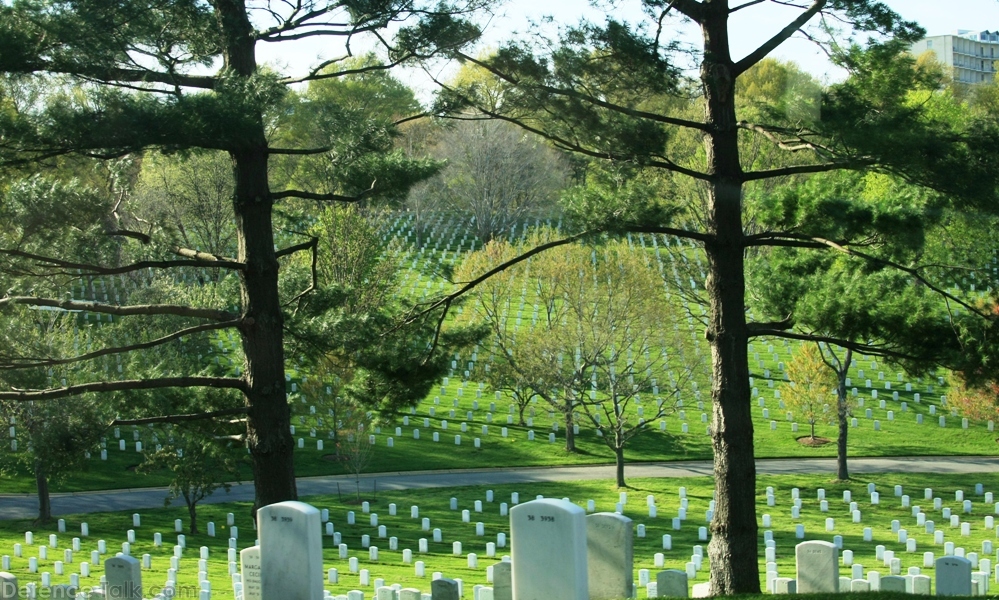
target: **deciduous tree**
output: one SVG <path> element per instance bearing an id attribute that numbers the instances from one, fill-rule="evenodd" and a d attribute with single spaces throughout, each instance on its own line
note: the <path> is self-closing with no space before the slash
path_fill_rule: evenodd
<path id="1" fill-rule="evenodd" d="M 785 387 L 782 397 L 788 409 L 794 413 L 796 420 L 803 417 L 810 426 L 810 438 L 815 440 L 815 423 L 834 422 L 835 416 L 829 406 L 829 397 L 836 384 L 824 360 L 820 350 L 815 344 L 802 344 L 787 365 L 787 374 L 791 384 Z"/>

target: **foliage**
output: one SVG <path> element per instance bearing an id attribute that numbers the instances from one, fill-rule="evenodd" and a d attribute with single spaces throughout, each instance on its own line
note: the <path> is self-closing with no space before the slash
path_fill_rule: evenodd
<path id="1" fill-rule="evenodd" d="M 492 332 L 494 347 L 489 379 L 495 389 L 513 389 L 521 411 L 536 395 L 565 418 L 567 451 L 575 450 L 573 428 L 578 410 L 590 420 L 600 436 L 618 458 L 619 485 L 623 485 L 623 449 L 649 423 L 673 410 L 679 389 L 690 381 L 699 365 L 690 339 L 679 331 L 678 307 L 666 294 L 660 277 L 648 262 L 649 257 L 617 241 L 598 246 L 566 245 L 539 255 L 526 264 L 511 268 L 475 289 L 475 316 L 487 322 Z M 466 280 L 552 237 L 552 231 L 541 230 L 528 237 L 520 248 L 495 240 L 467 258 L 456 274 Z M 513 294 L 520 288 L 530 289 L 537 308 L 530 327 L 518 327 L 504 311 L 513 303 Z M 656 403 L 643 418 L 636 418 L 633 409 L 650 394 Z"/>
<path id="2" fill-rule="evenodd" d="M 371 420 L 361 406 L 354 405 L 347 405 L 344 410 L 339 413 L 336 425 L 337 433 L 335 447 L 335 459 L 342 464 L 348 472 L 354 475 L 358 494 L 360 474 L 366 469 L 373 457 L 375 446 L 369 439 L 372 431 Z"/>
<path id="3" fill-rule="evenodd" d="M 782 397 L 787 408 L 797 416 L 803 418 L 810 426 L 810 437 L 815 439 L 815 424 L 819 422 L 833 423 L 836 419 L 836 412 L 829 409 L 829 397 L 837 383 L 833 374 L 823 360 L 820 350 L 816 344 L 802 344 L 787 366 L 787 374 L 791 382 L 790 386 L 785 387 Z"/>
<path id="4" fill-rule="evenodd" d="M 240 474 L 239 464 L 242 460 L 237 448 L 231 447 L 231 442 L 224 439 L 215 439 L 210 431 L 190 431 L 174 430 L 168 443 L 150 452 L 146 452 L 139 470 L 148 472 L 167 468 L 173 477 L 163 504 L 168 505 L 177 498 L 182 498 L 187 506 L 190 520 L 189 533 L 194 534 L 200 533 L 197 523 L 197 504 L 221 488 L 228 494 L 232 482 L 238 482 Z"/>
<path id="5" fill-rule="evenodd" d="M 232 203 L 234 187 L 231 162 L 223 152 L 209 151 L 182 155 L 148 155 L 142 162 L 142 169 L 139 180 L 126 208 L 139 223 L 154 223 L 182 247 L 195 248 L 216 256 L 233 256 L 236 250 Z"/>
<path id="6" fill-rule="evenodd" d="M 435 155 L 448 165 L 439 175 L 414 192 L 433 199 L 448 210 L 473 217 L 475 230 L 480 240 L 487 241 L 510 231 L 512 227 L 530 218 L 549 217 L 556 213 L 555 198 L 566 180 L 566 167 L 563 159 L 539 138 L 524 133 L 512 125 L 496 121 L 458 121 L 443 132 L 437 145 Z"/>
<path id="7" fill-rule="evenodd" d="M 468 346 L 482 337 L 481 328 L 449 326 L 438 332 L 436 321 L 426 320 L 408 325 L 400 325 L 406 315 L 406 308 L 394 293 L 398 269 L 384 258 L 384 246 L 371 223 L 356 208 L 334 207 L 323 212 L 313 231 L 318 240 L 319 251 L 317 288 L 287 311 L 286 319 L 297 331 L 288 344 L 303 366 L 320 376 L 317 385 L 330 386 L 331 392 L 325 400 L 339 398 L 390 418 L 403 408 L 413 405 L 425 397 L 433 384 L 447 372 L 447 355 L 434 345 L 454 351 Z"/>

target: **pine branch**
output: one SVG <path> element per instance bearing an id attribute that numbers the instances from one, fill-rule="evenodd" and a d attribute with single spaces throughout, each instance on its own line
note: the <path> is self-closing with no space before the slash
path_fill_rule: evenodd
<path id="1" fill-rule="evenodd" d="M 809 247 L 827 248 L 857 258 L 906 273 L 931 290 L 943 297 L 956 303 L 974 314 L 986 319 L 994 319 L 993 315 L 961 299 L 926 279 L 921 272 L 926 267 L 909 267 L 896 262 L 853 249 L 848 244 L 823 238 L 791 233 L 778 234 L 793 241 L 815 244 Z M 767 242 L 754 241 L 751 245 L 787 245 L 778 243 L 778 240 Z"/>
<path id="2" fill-rule="evenodd" d="M 828 0 L 814 0 L 811 6 L 776 34 L 748 55 L 733 65 L 731 76 L 733 80 L 737 77 L 762 60 L 789 38 L 826 6 Z"/>
<path id="3" fill-rule="evenodd" d="M 559 88 L 547 85 L 533 85 L 531 86 L 548 93 L 567 97 L 582 101 L 608 110 L 629 116 L 697 130 L 707 132 L 708 128 L 705 123 L 676 118 L 631 108 L 621 105 L 570 89 Z M 476 59 L 459 51 L 456 56 L 490 72 L 495 76 L 512 85 L 519 86 L 520 82 L 514 77 L 499 70 L 485 62 Z"/>
<path id="4" fill-rule="evenodd" d="M 165 336 L 149 341 L 126 346 L 107 348 L 74 357 L 58 359 L 24 359 L 32 362 L 11 362 L 7 364 L 0 363 L 0 370 L 12 370 L 62 365 L 91 360 L 104 356 L 119 354 L 151 348 L 191 335 L 207 331 L 238 327 L 242 321 L 237 320 L 206 324 L 180 330 Z"/>
<path id="5" fill-rule="evenodd" d="M 247 384 L 243 379 L 220 377 L 179 377 L 175 378 L 166 378 L 139 380 L 107 381 L 89 383 L 59 388 L 53 388 L 41 390 L 22 390 L 16 389 L 0 392 L 0 400 L 26 401 L 49 400 L 76 396 L 88 393 L 98 393 L 134 390 L 145 390 L 169 388 L 206 387 L 225 389 L 236 389 L 245 393 L 249 390 Z"/>
<path id="6" fill-rule="evenodd" d="M 120 316 L 147 315 L 173 315 L 177 316 L 208 319 L 218 321 L 231 321 L 237 319 L 237 315 L 222 310 L 174 305 L 143 305 L 121 306 L 80 301 L 61 300 L 33 297 L 8 297 L 0 299 L 0 309 L 6 305 L 15 304 L 59 308 L 69 311 L 79 311 L 90 312 Z"/>
<path id="7" fill-rule="evenodd" d="M 519 119 L 477 107 L 482 114 L 492 118 L 508 122 L 550 141 L 561 149 L 603 160 L 627 162 L 635 162 L 635 157 L 594 150 L 530 125 Z M 643 160 L 641 164 L 674 172 L 702 181 L 710 181 L 711 177 L 705 173 L 681 166 L 671 160 L 659 156 L 660 160 Z M 464 117 L 447 117 L 456 120 L 464 120 Z M 473 117 L 468 120 L 483 120 Z"/>
<path id="8" fill-rule="evenodd" d="M 144 69 L 104 68 L 77 68 L 63 67 L 50 62 L 43 62 L 34 67 L 34 72 L 43 72 L 76 76 L 103 83 L 112 84 L 116 82 L 151 83 L 159 83 L 177 87 L 189 87 L 210 90 L 214 89 L 219 81 L 214 77 L 162 72 Z"/>

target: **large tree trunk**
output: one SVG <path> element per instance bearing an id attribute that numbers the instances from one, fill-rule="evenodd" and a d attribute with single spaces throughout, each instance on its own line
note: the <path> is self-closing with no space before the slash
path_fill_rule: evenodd
<path id="1" fill-rule="evenodd" d="M 286 400 L 283 349 L 283 319 L 278 289 L 278 262 L 275 254 L 272 221 L 272 204 L 267 175 L 268 149 L 261 115 L 253 134 L 240 141 L 240 146 L 230 150 L 235 176 L 234 208 L 238 241 L 238 259 L 248 265 L 241 273 L 241 293 L 244 321 L 241 330 L 248 390 L 246 400 L 250 408 L 247 421 L 247 443 L 251 454 L 255 485 L 255 504 L 257 508 L 278 502 L 297 499 L 293 459 L 294 447 L 290 429 L 290 410 Z M 243 77 L 254 76 L 257 67 L 251 26 L 243 0 L 215 0 L 225 38 L 225 68 Z"/>
<path id="2" fill-rule="evenodd" d="M 705 50 L 701 73 L 706 101 L 706 122 L 709 128 L 705 137 L 709 195 L 706 224 L 710 238 L 705 244 L 708 266 L 709 328 L 707 332 L 712 354 L 712 374 L 714 479 L 717 493 L 709 546 L 711 593 L 717 595 L 760 593 L 757 519 L 755 507 L 756 484 L 747 353 L 748 331 L 745 319 L 744 240 L 742 224 L 742 171 L 740 166 L 733 80 L 727 28 L 728 1 L 711 0 L 704 3 L 703 33 Z"/>
<path id="3" fill-rule="evenodd" d="M 38 523 L 45 523 L 51 521 L 52 517 L 51 510 L 51 503 L 49 485 L 47 474 L 39 461 L 35 460 L 35 469 L 36 486 L 39 506 Z"/>
<path id="4" fill-rule="evenodd" d="M 852 350 L 847 349 L 844 359 L 837 373 L 838 383 L 837 387 L 838 411 L 838 424 L 839 430 L 837 444 L 837 479 L 842 480 L 849 480 L 847 457 L 848 425 L 848 399 L 846 387 L 846 378 L 852 359 Z"/>

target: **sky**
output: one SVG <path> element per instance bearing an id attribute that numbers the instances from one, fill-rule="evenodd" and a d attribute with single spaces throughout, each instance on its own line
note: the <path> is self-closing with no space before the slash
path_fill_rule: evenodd
<path id="1" fill-rule="evenodd" d="M 488 19 L 480 48 L 496 47 L 510 39 L 529 30 L 529 23 L 551 17 L 549 31 L 560 25 L 573 25 L 583 18 L 603 23 L 604 12 L 592 9 L 588 0 L 507 0 L 496 9 L 494 15 Z M 999 30 L 999 0 L 883 0 L 893 9 L 904 17 L 920 23 L 930 35 L 952 33 L 959 29 L 976 30 Z M 730 22 L 731 43 L 734 59 L 742 57 L 778 31 L 801 10 L 765 1 L 736 13 Z M 258 59 L 276 66 L 282 72 L 289 75 L 300 75 L 321 59 L 339 55 L 343 50 L 324 42 L 309 41 L 290 46 L 284 44 L 258 45 Z M 801 37 L 787 42 L 771 55 L 782 60 L 793 61 L 824 82 L 836 81 L 843 76 L 816 46 Z M 412 70 L 395 74 L 416 90 L 421 100 L 428 100 L 433 92 L 433 83 L 425 73 Z M 645 18 L 638 9 L 639 2 L 619 2 L 613 13 L 616 18 L 636 22 Z M 685 42 L 696 45 L 699 39 L 699 31 L 691 24 L 676 24 L 675 35 Z M 445 74 L 454 66 L 439 65 L 439 72 Z"/>

